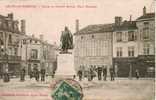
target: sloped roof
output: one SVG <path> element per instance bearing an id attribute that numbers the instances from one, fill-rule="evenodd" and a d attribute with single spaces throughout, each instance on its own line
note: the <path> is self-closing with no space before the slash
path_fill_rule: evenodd
<path id="1" fill-rule="evenodd" d="M 0 14 L 0 18 L 5 18 L 5 16 L 1 15 Z"/>
<path id="2" fill-rule="evenodd" d="M 110 32 L 114 31 L 113 30 L 113 24 L 97 24 L 95 25 L 89 25 L 86 27 L 75 33 L 74 35 L 86 34 L 97 33 Z"/>
<path id="3" fill-rule="evenodd" d="M 114 30 L 116 31 L 120 30 L 118 31 L 123 30 L 137 29 L 136 22 L 137 21 L 125 21 L 120 24 L 122 25 L 116 25 L 114 26 Z"/>
<path id="4" fill-rule="evenodd" d="M 46 45 L 53 46 L 55 45 L 49 43 L 46 41 L 40 39 L 36 37 L 28 36 L 30 35 L 25 35 L 25 38 L 23 39 L 30 40 L 38 41 Z"/>
<path id="5" fill-rule="evenodd" d="M 146 13 L 146 14 L 141 16 L 136 19 L 138 20 L 151 18 L 155 18 L 155 13 Z"/>

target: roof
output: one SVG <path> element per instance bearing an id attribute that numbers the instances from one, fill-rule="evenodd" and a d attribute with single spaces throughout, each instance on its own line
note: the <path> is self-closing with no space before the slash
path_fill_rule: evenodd
<path id="1" fill-rule="evenodd" d="M 75 33 L 74 35 L 86 34 L 97 33 L 110 32 L 114 31 L 113 30 L 113 24 L 97 24 L 95 25 L 89 25 L 86 27 Z"/>
<path id="2" fill-rule="evenodd" d="M 5 16 L 1 15 L 0 14 L 0 18 L 5 18 Z"/>
<path id="3" fill-rule="evenodd" d="M 118 31 L 119 29 L 119 31 L 124 30 L 130 30 L 137 29 L 136 22 L 137 21 L 124 21 L 120 24 L 122 25 L 115 25 L 114 27 L 114 31 Z"/>
<path id="4" fill-rule="evenodd" d="M 146 14 L 141 16 L 136 19 L 138 20 L 151 18 L 155 18 L 155 13 L 146 13 Z"/>
<path id="5" fill-rule="evenodd" d="M 24 39 L 29 40 L 39 41 L 40 42 L 46 45 L 53 46 L 55 45 L 49 43 L 46 41 L 44 41 L 38 38 L 27 35 L 26 34 Z"/>
<path id="6" fill-rule="evenodd" d="M 25 39 L 28 40 L 32 40 L 39 41 L 43 43 L 45 43 L 43 41 L 35 37 L 29 36 L 30 35 L 25 35 L 24 41 Z"/>

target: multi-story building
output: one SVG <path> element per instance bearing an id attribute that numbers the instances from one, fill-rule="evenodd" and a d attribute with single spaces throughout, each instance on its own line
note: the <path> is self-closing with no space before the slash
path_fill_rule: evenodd
<path id="1" fill-rule="evenodd" d="M 140 66 L 142 71 L 147 75 L 150 73 L 148 72 L 154 72 L 155 68 L 155 13 L 147 13 L 146 11 L 146 7 L 144 7 L 143 10 L 143 14 L 139 17 L 136 19 L 136 23 L 138 30 L 139 39 L 138 42 L 139 47 L 138 48 L 138 58 L 139 66 Z M 151 75 L 154 76 L 154 73 Z"/>
<path id="2" fill-rule="evenodd" d="M 123 76 L 127 77 L 127 76 L 131 75 L 131 70 L 133 66 L 137 66 L 135 65 L 137 61 L 138 60 L 136 60 L 138 56 L 138 32 L 137 28 L 136 23 L 135 21 L 122 21 L 122 17 L 115 17 L 115 22 L 113 34 L 113 64 L 115 71 L 116 75 L 120 77 Z"/>
<path id="3" fill-rule="evenodd" d="M 21 59 L 19 52 L 18 54 L 19 50 L 20 37 L 25 34 L 25 27 L 24 29 L 25 25 L 24 20 L 21 21 L 21 31 L 19 28 L 19 22 L 16 20 L 14 20 L 14 17 L 12 13 L 9 13 L 8 16 L 4 16 L 0 15 L 0 72 L 2 75 L 5 71 L 9 71 L 10 73 L 14 73 L 14 74 L 18 72 L 19 72 Z"/>
<path id="4" fill-rule="evenodd" d="M 26 68 L 26 71 L 28 74 L 33 67 L 38 67 L 39 69 L 43 66 L 46 70 L 48 74 L 49 74 L 56 70 L 57 65 L 56 60 L 56 46 L 50 44 L 43 40 L 43 35 L 40 36 L 40 39 L 33 37 L 35 36 L 30 36 L 26 35 L 25 29 L 26 25 L 25 24 L 25 20 L 21 20 L 21 25 L 18 24 L 20 23 L 16 20 L 14 20 L 14 17 L 12 13 L 8 14 L 8 16 L 4 16 L 0 15 L 0 75 L 1 75 L 6 71 L 15 75 L 19 75 L 20 71 L 20 69 L 24 67 Z M 20 25 L 20 30 L 19 28 Z"/>
<path id="5" fill-rule="evenodd" d="M 57 68 L 57 46 L 55 45 L 50 44 L 46 42 L 43 42 L 43 64 L 45 67 L 47 74 L 50 75 L 54 74 Z"/>
<path id="6" fill-rule="evenodd" d="M 75 38 L 74 51 L 74 66 L 77 72 L 79 70 L 81 66 L 84 66 L 86 68 L 92 65 L 93 66 L 97 67 L 98 66 L 106 66 L 108 70 L 111 65 L 112 67 L 112 38 L 113 28 L 113 24 L 101 24 L 97 25 L 90 25 L 76 32 L 75 35 L 74 40 Z M 76 26 L 78 26 L 77 24 Z M 78 29 L 77 27 L 76 29 Z"/>
<path id="7" fill-rule="evenodd" d="M 57 61 L 56 57 L 55 46 L 48 43 L 43 40 L 43 35 L 40 35 L 40 39 L 36 38 L 33 34 L 32 36 L 25 36 L 25 39 L 24 37 L 21 45 L 21 49 L 22 53 L 21 55 L 22 59 L 22 64 L 25 68 L 27 73 L 29 74 L 35 67 L 39 69 L 40 70 L 41 68 L 45 68 L 47 73 L 49 74 L 53 74 L 51 73 L 56 70 L 57 65 L 56 64 L 56 59 Z"/>
<path id="8" fill-rule="evenodd" d="M 110 24 L 98 25 L 90 25 L 80 30 L 75 33 L 74 42 L 75 42 L 74 51 L 74 65 L 77 71 L 79 69 L 81 65 L 87 66 L 92 65 L 104 65 L 109 66 L 113 65 L 113 66 L 116 76 L 123 77 L 131 77 L 135 76 L 136 69 L 137 70 L 138 70 L 140 74 L 141 77 L 152 76 L 154 76 L 155 70 L 155 58 L 154 60 L 155 52 L 155 13 L 146 13 L 146 7 L 144 7 L 143 10 L 143 14 L 134 21 L 133 22 L 130 15 L 130 20 L 126 21 L 122 21 L 122 17 L 118 16 L 119 17 L 115 17 L 115 23 Z M 78 21 L 77 19 L 76 30 L 80 29 L 79 28 Z"/>
<path id="9" fill-rule="evenodd" d="M 154 76 L 155 62 L 154 58 L 155 54 L 154 52 L 155 42 L 155 25 L 154 27 L 155 21 L 155 14 L 153 13 L 146 13 L 146 7 L 144 7 L 143 10 L 143 15 L 136 19 L 136 21 L 131 21 L 131 19 L 130 17 L 130 21 L 126 21 L 122 22 L 122 18 L 120 17 L 116 17 L 115 19 L 115 23 L 113 35 L 113 63 L 115 70 L 115 71 L 120 78 L 120 76 L 122 77 L 135 76 L 135 70 L 139 70 L 140 76 L 142 77 L 149 76 L 150 72 L 152 72 L 152 76 Z"/>

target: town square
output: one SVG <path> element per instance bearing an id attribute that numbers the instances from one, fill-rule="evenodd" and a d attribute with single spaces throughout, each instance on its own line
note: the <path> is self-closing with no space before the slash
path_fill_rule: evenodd
<path id="1" fill-rule="evenodd" d="M 106 1 L 99 1 L 93 0 L 92 2 L 72 1 L 66 4 L 61 1 L 55 1 L 55 3 L 49 4 L 45 2 L 34 1 L 33 3 L 31 0 L 22 5 L 20 1 L 10 3 L 10 2 L 1 1 L 0 8 L 0 100 L 48 100 L 155 100 L 155 20 L 154 1 L 150 0 L 149 1 L 139 2 L 142 0 L 130 1 L 126 2 L 122 0 L 114 4 L 114 0 Z"/>

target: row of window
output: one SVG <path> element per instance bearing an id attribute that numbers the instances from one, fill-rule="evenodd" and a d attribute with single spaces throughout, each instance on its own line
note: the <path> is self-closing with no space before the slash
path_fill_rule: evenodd
<path id="1" fill-rule="evenodd" d="M 89 36 L 84 37 L 86 36 L 81 36 L 80 39 L 83 40 L 87 38 L 85 37 L 89 38 L 88 37 L 92 39 L 93 39 L 97 38 L 96 35 L 91 34 L 93 35 Z M 98 37 L 102 37 L 104 39 L 109 39 L 110 37 L 110 33 L 106 33 L 101 36 L 98 36 Z"/>
<path id="2" fill-rule="evenodd" d="M 36 49 L 31 49 L 31 51 L 30 58 L 33 59 L 38 59 L 38 50 Z M 45 50 L 43 53 L 44 60 L 45 59 L 49 58 L 50 57 L 46 54 L 48 54 Z"/>
<path id="3" fill-rule="evenodd" d="M 150 44 L 145 44 L 143 48 L 143 54 L 145 55 L 149 55 L 150 53 Z M 135 50 L 134 46 L 130 46 L 132 47 L 128 47 L 128 56 L 130 57 L 134 57 L 135 55 Z M 121 47 L 117 47 L 116 50 L 116 56 L 119 57 L 123 57 L 123 48 Z"/>
<path id="4" fill-rule="evenodd" d="M 141 30 L 140 30 L 142 37 L 143 40 L 147 40 L 150 39 L 150 35 L 149 28 L 147 27 L 145 27 Z M 136 32 L 132 31 L 128 31 L 128 41 L 133 41 L 137 40 L 137 36 Z M 116 32 L 116 42 L 120 42 L 126 40 L 125 38 L 122 37 L 126 34 L 122 32 Z M 126 36 L 125 35 L 125 37 L 126 37 Z"/>
<path id="5" fill-rule="evenodd" d="M 96 40 L 98 41 L 92 41 L 84 42 L 80 42 L 79 46 L 75 47 L 76 48 L 75 51 L 76 49 L 76 54 L 74 55 L 85 56 L 107 56 L 109 53 L 111 49 L 108 41 Z"/>
<path id="6" fill-rule="evenodd" d="M 128 34 L 128 41 L 133 41 L 137 40 L 137 37 L 135 32 L 133 31 L 129 31 Z M 121 32 L 117 32 L 116 35 L 116 42 L 120 42 L 125 40 L 127 39 L 123 38 L 123 34 L 124 36 L 125 34 Z M 126 36 L 125 35 L 125 37 L 126 37 Z"/>
<path id="7" fill-rule="evenodd" d="M 26 44 L 28 41 L 30 44 L 33 43 L 37 44 L 39 42 L 36 40 L 28 40 L 30 41 L 23 40 L 23 44 Z"/>
<path id="8" fill-rule="evenodd" d="M 128 47 L 128 56 L 130 57 L 134 57 L 135 55 L 135 49 L 132 45 L 132 47 Z M 122 57 L 123 55 L 123 51 L 122 47 L 117 47 L 116 52 L 116 56 L 118 57 Z"/>

